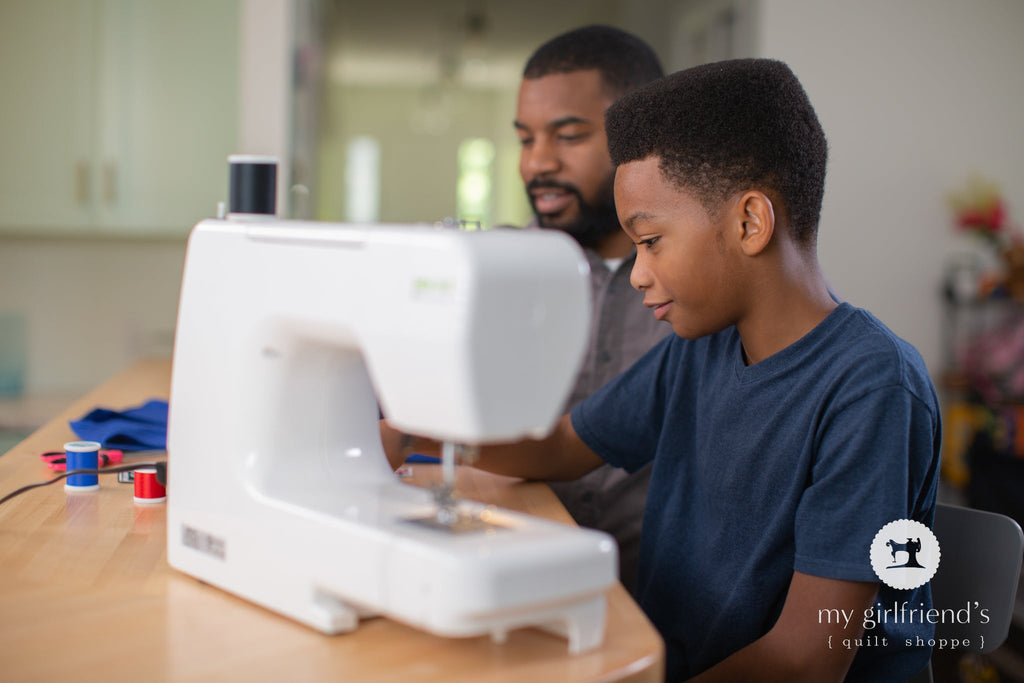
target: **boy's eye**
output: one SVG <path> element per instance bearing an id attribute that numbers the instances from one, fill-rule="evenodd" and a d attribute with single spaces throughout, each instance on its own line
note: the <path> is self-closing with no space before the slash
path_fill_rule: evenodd
<path id="1" fill-rule="evenodd" d="M 659 236 L 651 237 L 639 240 L 638 244 L 646 247 L 649 251 L 659 241 L 660 237 Z"/>

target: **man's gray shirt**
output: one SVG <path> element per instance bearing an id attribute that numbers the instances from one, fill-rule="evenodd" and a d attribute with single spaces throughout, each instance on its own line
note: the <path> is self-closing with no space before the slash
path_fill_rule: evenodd
<path id="1" fill-rule="evenodd" d="M 656 343 L 672 331 L 669 324 L 655 320 L 652 312 L 643 306 L 643 294 L 632 287 L 629 280 L 636 253 L 631 253 L 612 271 L 595 251 L 585 249 L 591 272 L 592 312 L 590 343 L 575 385 L 565 408 L 566 412 L 628 367 Z M 650 466 L 632 475 L 621 469 L 604 465 L 579 479 L 567 482 L 549 482 L 552 489 L 577 523 L 583 526 L 602 530 L 614 536 L 619 545 L 621 581 L 630 592 L 634 592 L 641 527 L 650 472 Z"/>

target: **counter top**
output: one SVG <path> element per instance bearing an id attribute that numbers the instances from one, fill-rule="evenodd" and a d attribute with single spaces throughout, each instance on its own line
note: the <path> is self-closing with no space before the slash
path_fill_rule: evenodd
<path id="1" fill-rule="evenodd" d="M 118 483 L 115 475 L 103 475 L 97 492 L 68 494 L 59 483 L 26 492 L 0 505 L 0 658 L 4 681 L 55 680 L 77 677 L 103 681 L 312 680 L 363 681 L 530 681 L 661 681 L 664 649 L 657 632 L 620 584 L 608 590 L 608 620 L 604 644 L 594 651 L 569 656 L 565 640 L 532 628 L 513 630 L 505 643 L 495 644 L 487 637 L 448 639 L 422 632 L 383 617 L 365 619 L 354 632 L 330 637 L 173 570 L 166 562 L 166 506 L 134 504 L 132 486 Z M 125 408 L 169 395 L 170 361 L 158 358 L 137 363 L 80 398 L 0 458 L 0 495 L 53 477 L 37 456 L 75 439 L 67 423 L 96 407 Z M 457 488 L 467 498 L 570 523 L 571 519 L 547 486 L 460 467 Z M 438 478 L 437 466 L 414 464 L 411 484 L 422 485 Z M 126 458 L 127 462 L 150 462 L 155 458 L 141 455 Z"/>

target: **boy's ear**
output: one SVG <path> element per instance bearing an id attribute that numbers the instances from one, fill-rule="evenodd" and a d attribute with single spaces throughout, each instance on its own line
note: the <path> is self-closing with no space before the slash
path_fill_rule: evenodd
<path id="1" fill-rule="evenodd" d="M 741 247 L 744 253 L 749 256 L 758 255 L 766 249 L 770 242 L 774 233 L 775 225 L 775 217 L 773 205 L 769 197 L 761 192 L 752 190 L 743 193 L 738 202 L 737 207 L 741 215 L 742 228 Z"/>

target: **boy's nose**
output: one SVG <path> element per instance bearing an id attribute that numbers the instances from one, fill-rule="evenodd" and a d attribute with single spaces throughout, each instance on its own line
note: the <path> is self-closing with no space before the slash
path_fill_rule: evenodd
<path id="1" fill-rule="evenodd" d="M 638 250 L 636 258 L 630 274 L 630 282 L 633 287 L 639 291 L 643 291 L 650 287 L 653 283 L 653 278 L 650 271 L 645 264 L 645 260 L 642 255 L 642 251 Z"/>

